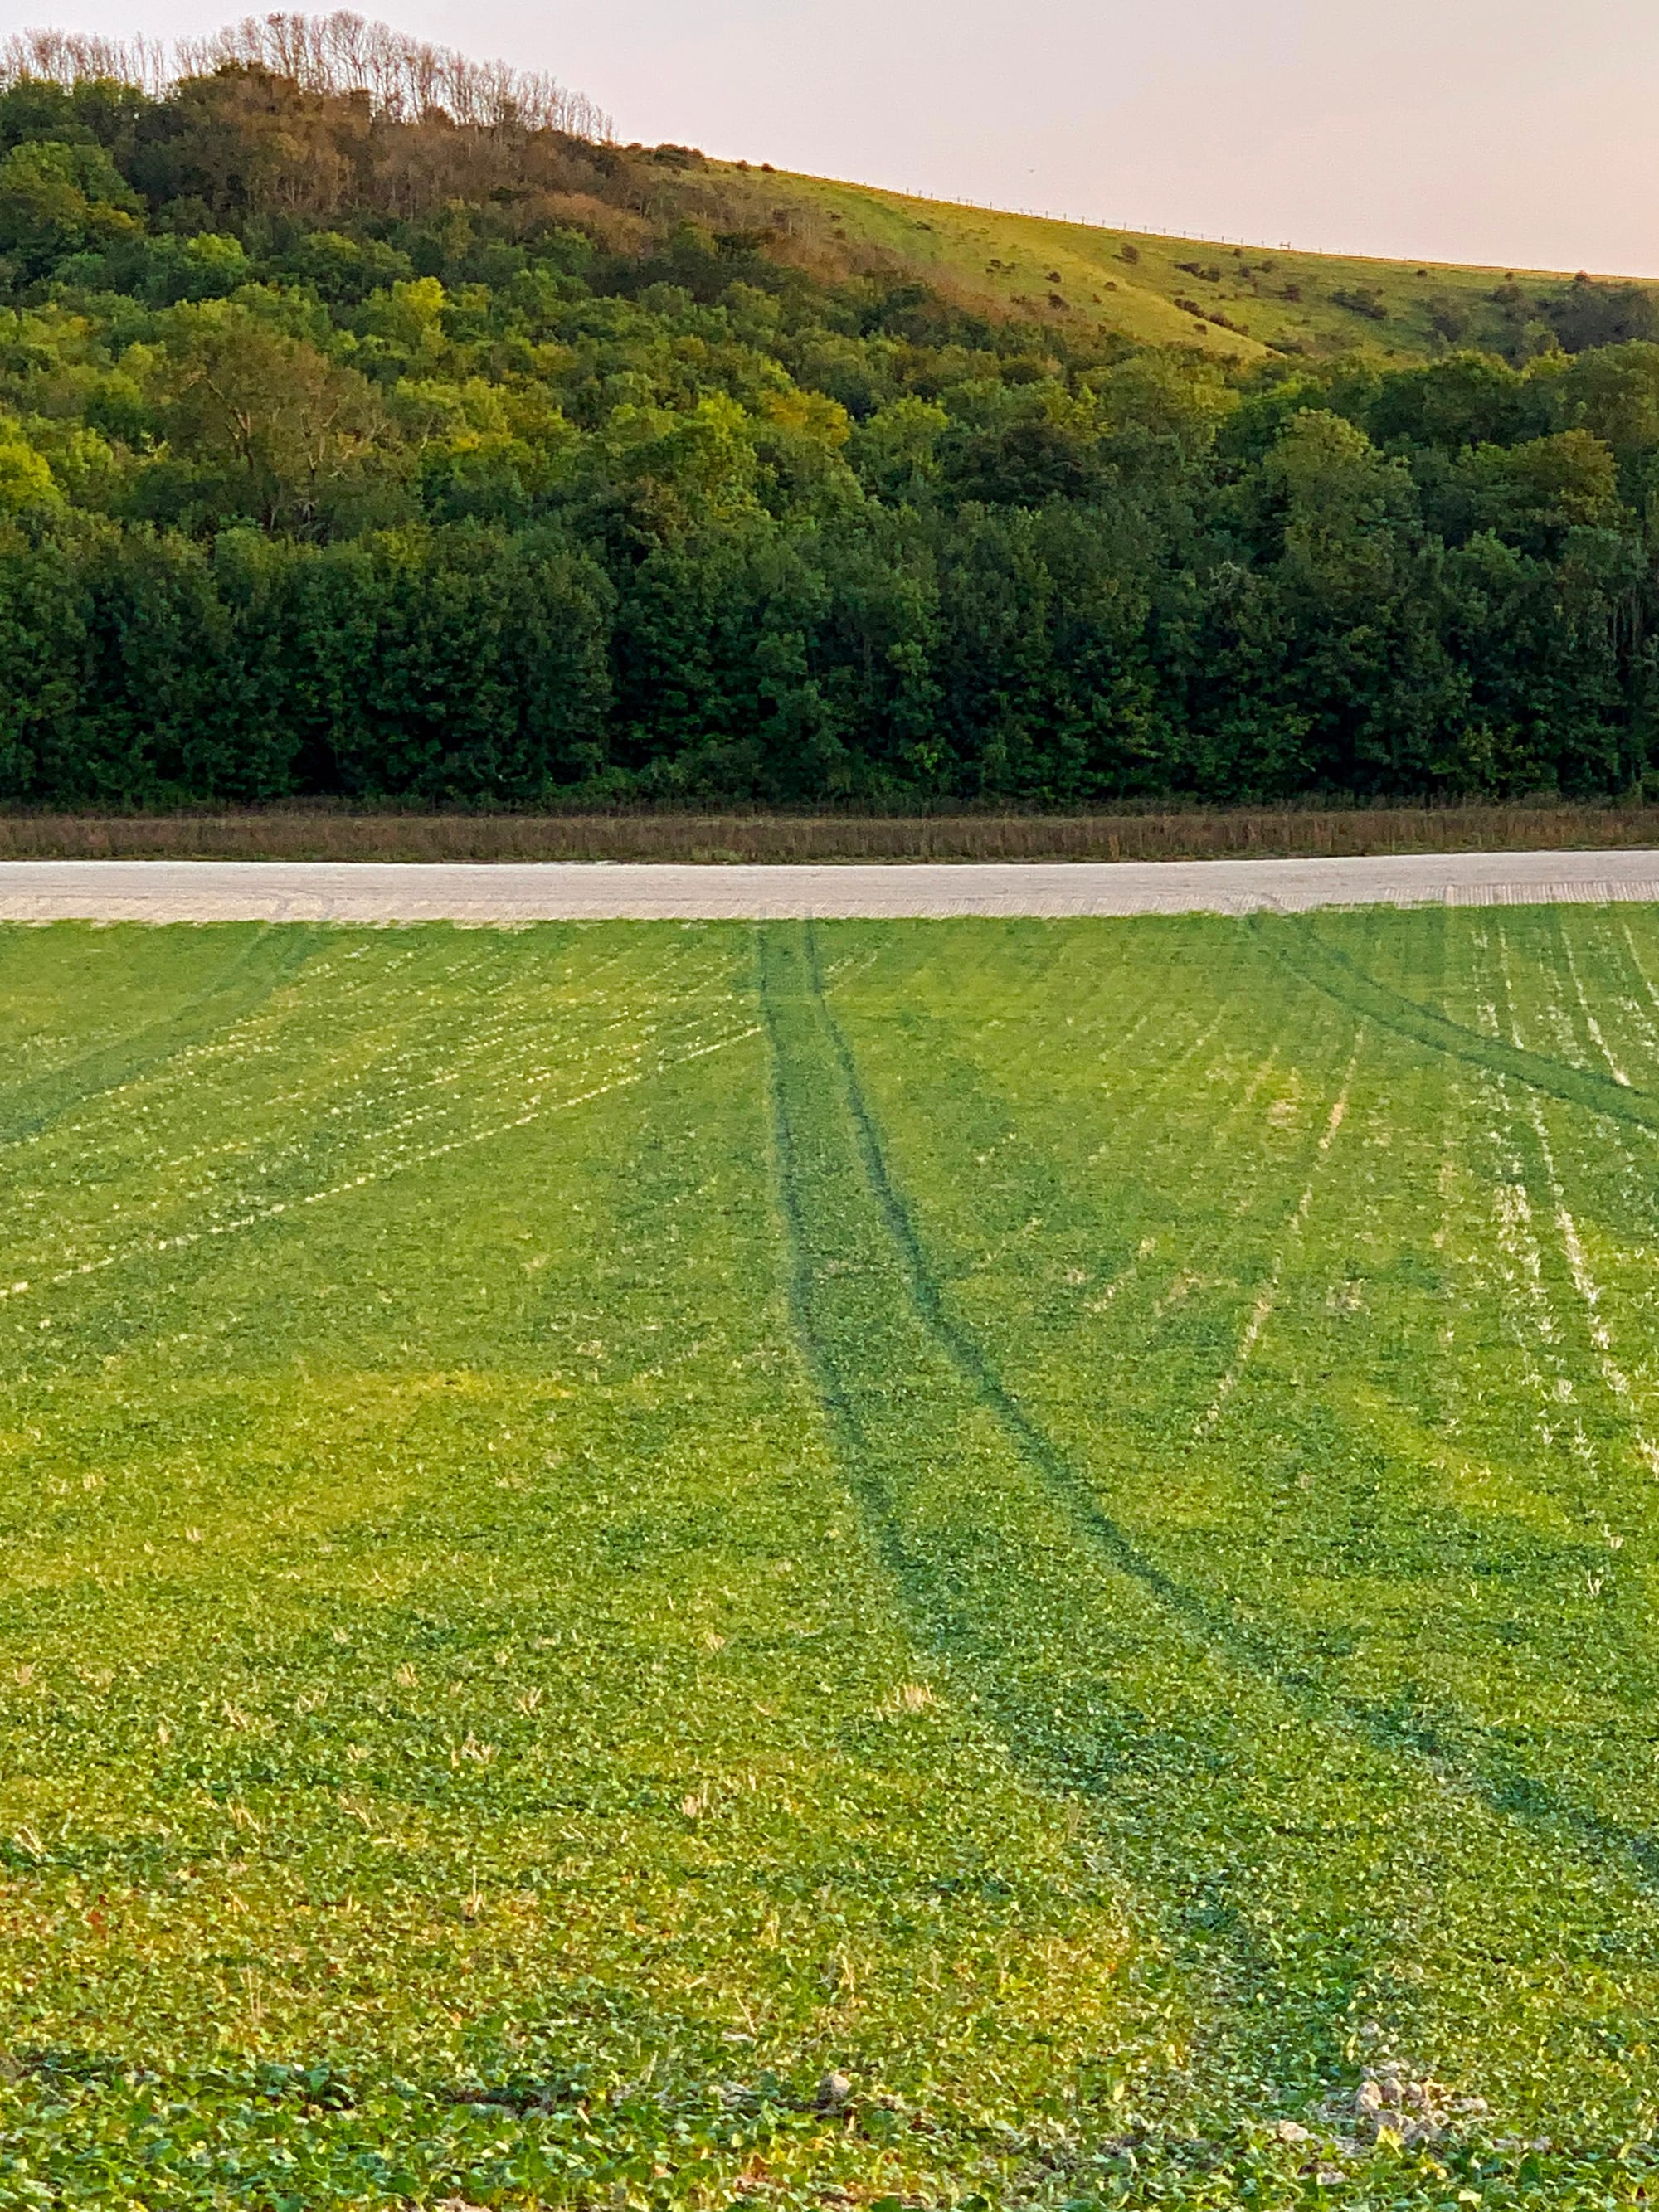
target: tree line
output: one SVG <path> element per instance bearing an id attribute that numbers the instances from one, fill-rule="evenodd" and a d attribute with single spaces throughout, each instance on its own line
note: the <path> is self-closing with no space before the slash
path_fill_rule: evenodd
<path id="1" fill-rule="evenodd" d="M 690 149 L 620 147 L 570 127 L 586 110 L 399 57 L 352 17 L 251 30 L 176 82 L 123 83 L 100 55 L 12 54 L 0 99 L 0 801 L 147 806 L 329 794 L 483 805 L 682 803 L 1090 805 L 1141 797 L 1615 791 L 1653 779 L 1659 690 L 1659 352 L 1626 287 L 1575 285 L 1550 348 L 1521 362 L 1455 348 L 1420 366 L 1285 357 L 1232 364 L 1060 325 L 997 321 L 893 273 L 816 266 L 779 232 L 718 228 L 679 187 L 702 161 Z"/>

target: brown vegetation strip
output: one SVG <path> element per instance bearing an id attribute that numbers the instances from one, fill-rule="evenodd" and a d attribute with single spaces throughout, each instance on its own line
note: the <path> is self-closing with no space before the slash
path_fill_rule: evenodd
<path id="1" fill-rule="evenodd" d="M 658 814 L 494 815 L 350 812 L 321 808 L 125 817 L 43 814 L 0 816 L 0 859 L 214 859 L 340 861 L 467 862 L 562 860 L 775 862 L 1007 860 L 1129 860 L 1632 848 L 1659 846 L 1659 806 L 1518 804 L 1323 810 L 1310 807 L 1062 816 L 978 814 L 928 817 Z"/>

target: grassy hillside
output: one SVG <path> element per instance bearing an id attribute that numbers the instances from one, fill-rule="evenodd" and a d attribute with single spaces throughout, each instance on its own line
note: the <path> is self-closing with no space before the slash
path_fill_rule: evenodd
<path id="1" fill-rule="evenodd" d="M 903 268 L 931 285 L 1016 315 L 1079 320 L 1144 343 L 1196 344 L 1218 355 L 1254 360 L 1273 351 L 1319 355 L 1358 348 L 1396 362 L 1431 357 L 1458 346 L 1480 345 L 1512 356 L 1547 342 L 1546 307 L 1571 295 L 1572 275 L 1252 248 L 990 210 L 816 178 L 711 164 L 724 185 L 747 201 L 752 219 L 820 253 Z"/>

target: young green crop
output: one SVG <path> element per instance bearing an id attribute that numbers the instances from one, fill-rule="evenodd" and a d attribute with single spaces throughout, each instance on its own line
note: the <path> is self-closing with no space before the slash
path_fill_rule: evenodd
<path id="1" fill-rule="evenodd" d="M 1030 924 L 9 931 L 0 939 L 0 1160 L 10 1237 L 0 1291 L 0 2207 L 846 2203 L 1596 2205 L 1636 2198 L 1654 2123 L 1659 1913 L 1650 1507 L 1659 1456 L 1651 1260 L 1659 1245 L 1659 920 L 1618 908 Z"/>

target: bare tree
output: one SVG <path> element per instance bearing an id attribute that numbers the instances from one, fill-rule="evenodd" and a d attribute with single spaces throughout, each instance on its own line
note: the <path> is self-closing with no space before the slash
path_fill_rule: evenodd
<path id="1" fill-rule="evenodd" d="M 45 80 L 67 85 L 90 81 L 113 81 L 136 85 L 157 94 L 168 88 L 176 73 L 171 52 L 163 43 L 140 36 L 126 40 L 39 28 L 15 33 L 0 42 L 0 86 L 27 80 Z"/>
<path id="2" fill-rule="evenodd" d="M 502 62 L 477 63 L 454 49 L 430 45 L 343 9 L 318 17 L 283 12 L 246 18 L 211 35 L 166 44 L 141 37 L 123 40 L 46 30 L 25 30 L 0 42 L 0 88 L 33 78 L 70 84 L 104 78 L 134 84 L 159 95 L 186 78 L 210 74 L 227 66 L 258 68 L 321 95 L 366 97 L 373 112 L 398 122 L 440 116 L 474 131 L 552 131 L 605 143 L 613 137 L 612 119 L 585 94 L 569 89 L 548 72 L 519 70 Z"/>
<path id="3" fill-rule="evenodd" d="M 612 121 L 586 95 L 568 89 L 549 73 L 518 70 L 501 62 L 477 63 L 454 49 L 430 45 L 344 10 L 318 18 L 283 12 L 245 19 L 205 39 L 180 41 L 175 50 L 185 73 L 204 74 L 227 64 L 262 67 L 321 94 L 368 94 L 375 112 L 398 120 L 414 120 L 437 109 L 459 125 L 477 129 L 550 129 L 587 138 L 609 139 Z"/>

